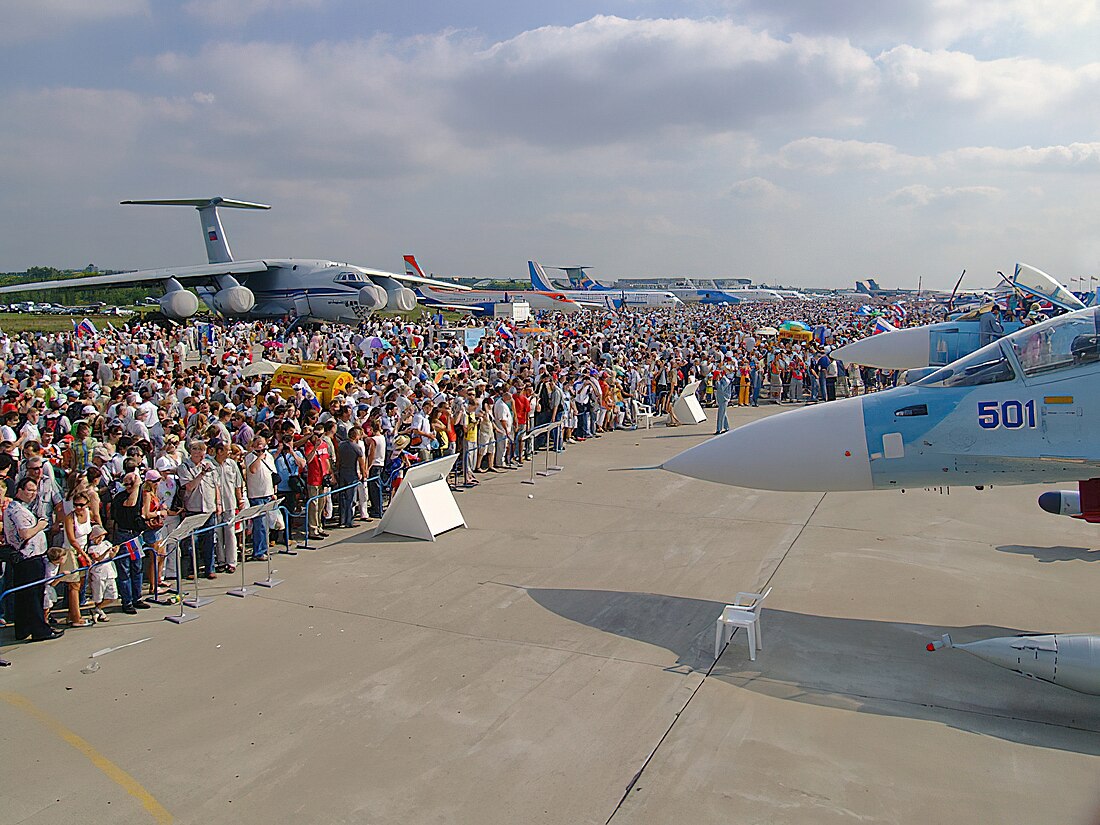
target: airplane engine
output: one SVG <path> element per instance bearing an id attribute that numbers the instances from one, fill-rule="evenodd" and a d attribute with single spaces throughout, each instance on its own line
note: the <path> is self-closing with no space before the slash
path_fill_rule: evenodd
<path id="1" fill-rule="evenodd" d="M 159 306 L 165 316 L 174 320 L 184 320 L 196 314 L 199 307 L 199 299 L 194 293 L 180 288 L 166 293 L 158 299 Z"/>
<path id="2" fill-rule="evenodd" d="M 388 303 L 388 293 L 381 287 L 372 284 L 361 288 L 358 294 L 358 301 L 360 305 L 373 311 L 384 309 Z"/>
<path id="3" fill-rule="evenodd" d="M 250 311 L 255 305 L 255 296 L 251 290 L 243 286 L 229 286 L 218 291 L 212 297 L 213 309 L 225 315 L 241 315 Z"/>
<path id="4" fill-rule="evenodd" d="M 375 284 L 387 292 L 387 307 L 392 310 L 403 311 L 408 311 L 413 309 L 417 306 L 416 293 L 404 286 L 394 278 L 386 277 L 379 277 L 375 279 Z"/>
<path id="5" fill-rule="evenodd" d="M 1038 499 L 1038 506 L 1046 512 L 1057 515 L 1076 517 L 1082 515 L 1081 501 L 1079 491 L 1062 490 L 1042 493 Z"/>

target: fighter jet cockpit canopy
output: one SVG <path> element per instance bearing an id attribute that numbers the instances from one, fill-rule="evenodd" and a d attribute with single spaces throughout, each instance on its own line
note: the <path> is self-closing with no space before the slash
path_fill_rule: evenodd
<path id="1" fill-rule="evenodd" d="M 931 387 L 971 387 L 1015 380 L 1016 373 L 999 343 L 994 343 L 980 349 L 916 382 L 916 386 Z"/>
<path id="2" fill-rule="evenodd" d="M 1086 364 L 1100 362 L 1100 308 L 1089 308 L 1057 317 L 1045 323 L 1020 330 L 1008 338 L 1026 376 L 1030 377 Z"/>
<path id="3" fill-rule="evenodd" d="M 1009 347 L 1027 378 L 1100 361 L 1100 308 L 1088 308 L 1060 316 L 1040 324 L 1021 329 L 915 382 L 918 386 L 937 387 L 963 387 L 1005 382 L 1015 380 L 1016 371 L 1008 354 Z"/>

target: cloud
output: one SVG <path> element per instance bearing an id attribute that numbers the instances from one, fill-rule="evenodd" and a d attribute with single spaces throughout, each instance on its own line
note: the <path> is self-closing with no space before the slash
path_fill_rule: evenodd
<path id="1" fill-rule="evenodd" d="M 905 154 L 891 144 L 853 140 L 841 140 L 818 137 L 807 137 L 790 142 L 781 147 L 775 160 L 781 167 L 826 175 L 849 171 L 868 171 L 890 173 L 909 173 L 931 169 L 932 159 Z"/>
<path id="2" fill-rule="evenodd" d="M 190 0 L 182 6 L 186 12 L 206 24 L 212 26 L 241 26 L 256 16 L 306 9 L 319 9 L 326 0 Z"/>
<path id="3" fill-rule="evenodd" d="M 921 184 L 915 184 L 898 189 L 885 198 L 886 203 L 901 207 L 924 207 L 934 204 L 955 204 L 1000 198 L 1003 194 L 1001 189 L 991 186 L 942 187 L 936 188 Z"/>
<path id="4" fill-rule="evenodd" d="M 771 181 L 761 177 L 752 177 L 736 181 L 727 191 L 727 196 L 748 205 L 763 209 L 790 208 L 799 205 L 797 196 Z"/>
<path id="5" fill-rule="evenodd" d="M 73 28 L 88 24 L 141 15 L 150 14 L 147 0 L 4 0 L 0 5 L 0 45 L 52 38 Z"/>
<path id="6" fill-rule="evenodd" d="M 817 0 L 787 0 L 780 4 L 767 0 L 733 0 L 727 5 L 757 23 L 810 34 L 832 34 L 851 38 L 855 42 L 905 41 L 937 47 L 949 46 L 967 37 L 1001 31 L 1017 37 L 1021 34 L 1044 35 L 1061 28 L 1087 25 L 1100 19 L 1100 4 L 1095 0 L 893 0 L 889 3 L 869 3 L 864 0 L 837 0 L 825 4 Z"/>
<path id="7" fill-rule="evenodd" d="M 899 104 L 925 110 L 952 107 L 971 115 L 1010 117 L 1031 117 L 1062 108 L 1076 99 L 1090 106 L 1100 92 L 1100 62 L 1078 67 L 1067 67 L 1034 59 L 1016 58 L 980 60 L 973 55 L 956 51 L 927 51 L 903 44 L 887 51 L 876 58 L 876 63 L 883 71 L 889 94 Z"/>

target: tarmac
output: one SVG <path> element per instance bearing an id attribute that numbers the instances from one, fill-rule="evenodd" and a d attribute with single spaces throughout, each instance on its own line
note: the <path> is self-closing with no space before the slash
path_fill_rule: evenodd
<path id="1" fill-rule="evenodd" d="M 240 577 L 201 583 L 214 601 L 181 626 L 161 620 L 175 609 L 160 607 L 37 645 L 5 644 L 0 653 L 15 663 L 0 674 L 0 823 L 571 823 L 1100 823 L 1100 700 L 1023 678 L 958 651 L 925 652 L 925 643 L 949 631 L 956 642 L 1024 632 L 1095 632 L 1100 570 L 1095 528 L 1038 510 L 1038 487 L 832 494 L 778 494 L 720 486 L 659 472 L 611 473 L 606 468 L 655 464 L 710 436 L 712 424 L 609 434 L 563 453 L 562 471 L 525 486 L 528 469 L 490 477 L 458 498 L 468 525 L 428 542 L 337 531 L 320 549 L 276 560 L 281 585 L 241 600 L 224 594 Z M 713 661 L 714 619 L 737 592 L 774 588 L 763 612 L 763 649 L 751 663 L 742 633 Z M 734 409 L 733 426 L 775 411 Z M 91 659 L 91 652 L 148 639 Z M 250 563 L 248 582 L 264 574 Z"/>

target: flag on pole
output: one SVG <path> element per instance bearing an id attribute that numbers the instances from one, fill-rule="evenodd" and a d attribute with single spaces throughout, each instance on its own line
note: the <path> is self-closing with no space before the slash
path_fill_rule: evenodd
<path id="1" fill-rule="evenodd" d="M 904 301 L 899 301 L 890 305 L 890 310 L 892 315 L 899 319 L 905 319 L 907 316 L 907 310 L 904 305 Z"/>
<path id="2" fill-rule="evenodd" d="M 120 545 L 118 550 L 118 554 L 124 555 L 133 561 L 137 561 L 143 558 L 142 548 L 143 542 L 141 537 L 138 536 Z"/>
<path id="3" fill-rule="evenodd" d="M 879 317 L 875 322 L 872 328 L 872 335 L 889 332 L 896 331 L 896 328 L 883 318 Z"/>
<path id="4" fill-rule="evenodd" d="M 76 327 L 75 331 L 77 332 L 78 337 L 85 333 L 93 335 L 97 335 L 98 331 L 93 322 L 89 319 L 85 317 Z"/>
<path id="5" fill-rule="evenodd" d="M 510 328 L 502 322 L 497 329 L 497 335 L 505 340 L 510 341 L 514 340 L 514 334 Z"/>
<path id="6" fill-rule="evenodd" d="M 467 355 L 463 354 L 461 361 L 458 368 L 462 372 L 468 372 L 471 370 L 471 366 L 470 361 Z"/>
<path id="7" fill-rule="evenodd" d="M 307 382 L 302 378 L 295 386 L 296 388 L 301 390 L 305 399 L 309 402 L 312 407 L 317 410 L 321 410 L 321 405 L 314 392 Z"/>

